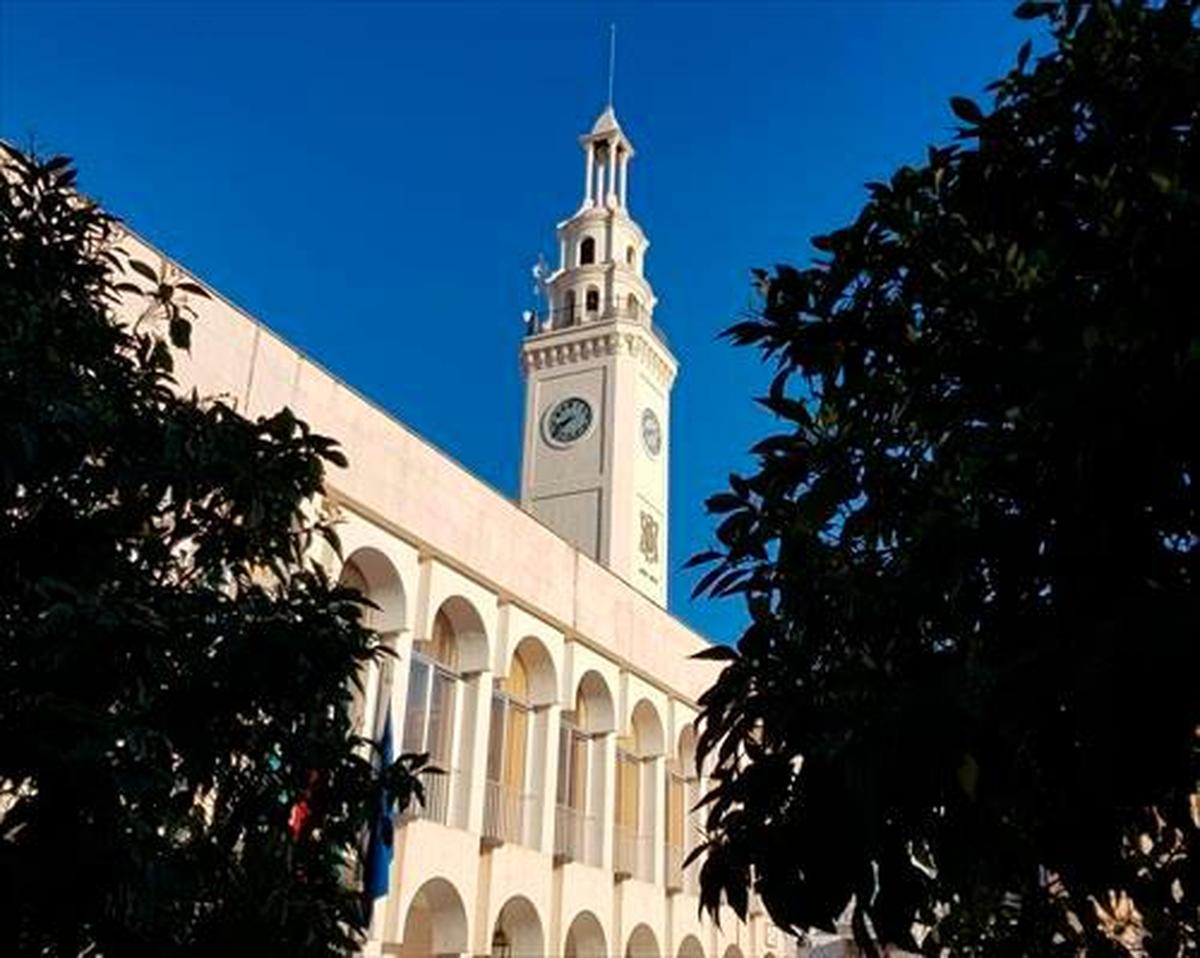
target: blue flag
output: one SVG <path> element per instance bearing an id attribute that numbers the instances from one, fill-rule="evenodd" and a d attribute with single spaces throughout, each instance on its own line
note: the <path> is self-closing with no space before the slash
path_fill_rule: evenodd
<path id="1" fill-rule="evenodd" d="M 366 860 L 364 889 L 368 899 L 374 900 L 387 895 L 393 854 L 394 822 L 392 812 L 393 803 L 389 795 L 384 794 L 371 824 Z M 394 761 L 390 709 L 385 721 L 380 743 L 380 754 L 383 768 L 387 767 Z"/>

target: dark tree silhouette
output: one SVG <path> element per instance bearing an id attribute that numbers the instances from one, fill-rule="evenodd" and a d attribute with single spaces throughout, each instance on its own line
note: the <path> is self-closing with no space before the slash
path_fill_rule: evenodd
<path id="1" fill-rule="evenodd" d="M 348 715 L 354 681 L 380 648 L 361 620 L 362 596 L 331 583 L 309 556 L 313 539 L 333 531 L 309 515 L 327 463 L 345 464 L 333 441 L 312 433 L 288 411 L 252 422 L 221 401 L 179 395 L 171 379 L 173 348 L 187 348 L 192 324 L 181 300 L 207 294 L 191 282 L 172 284 L 113 246 L 115 222 L 77 192 L 67 158 L 40 161 L 0 146 L 0 903 L 0 947 L 6 954 L 81 955 L 343 954 L 360 940 L 366 915 L 355 876 L 372 810 L 388 797 L 405 804 L 415 790 L 413 755 L 376 774 L 368 745 L 355 737 Z M 119 297 L 141 299 L 148 308 L 136 327 L 117 322 L 113 308 Z"/>
<path id="2" fill-rule="evenodd" d="M 741 912 L 752 887 L 781 925 L 829 927 L 853 899 L 855 936 L 870 949 L 883 942 L 953 954 L 1197 954 L 1197 839 L 1200 828 L 1200 620 L 1197 591 L 1200 328 L 1194 273 L 1200 242 L 1200 35 L 1196 0 L 1021 3 L 1017 16 L 1049 19 L 1054 45 L 1033 63 L 1026 43 L 988 108 L 954 97 L 959 139 L 876 184 L 854 223 L 813 241 L 820 257 L 809 268 L 757 273 L 762 309 L 726 332 L 735 343 L 756 346 L 777 371 L 763 402 L 783 428 L 756 445 L 757 467 L 707 503 L 721 518 L 698 592 L 744 595 L 752 621 L 735 648 L 710 653 L 729 662 L 702 702 L 700 753 L 715 768 L 701 878 L 706 908 L 726 899 Z"/>

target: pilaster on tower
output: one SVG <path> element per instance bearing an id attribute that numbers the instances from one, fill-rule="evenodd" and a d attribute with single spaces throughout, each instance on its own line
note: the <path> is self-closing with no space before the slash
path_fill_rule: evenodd
<path id="1" fill-rule="evenodd" d="M 558 266 L 546 281 L 549 310 L 523 342 L 522 359 L 527 385 L 521 497 L 523 507 L 660 604 L 666 605 L 667 484 L 669 401 L 677 365 L 653 319 L 657 300 L 643 270 L 649 241 L 628 210 L 630 162 L 636 152 L 609 105 L 579 142 L 584 152 L 584 191 L 578 211 L 557 225 Z"/>

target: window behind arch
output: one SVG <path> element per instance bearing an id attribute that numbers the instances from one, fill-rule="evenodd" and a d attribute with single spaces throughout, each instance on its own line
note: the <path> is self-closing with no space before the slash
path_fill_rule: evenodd
<path id="1" fill-rule="evenodd" d="M 531 706 L 528 691 L 528 669 L 521 655 L 518 651 L 513 657 L 508 676 L 499 683 L 493 699 L 489 745 L 488 778 L 518 792 L 524 791 L 527 744 Z"/>
<path id="2" fill-rule="evenodd" d="M 627 300 L 628 306 L 628 311 L 631 316 L 636 317 L 640 316 L 640 302 L 635 294 L 630 293 Z"/>
<path id="3" fill-rule="evenodd" d="M 579 265 L 588 265 L 595 263 L 595 239 L 592 237 L 585 237 L 582 241 L 580 245 Z"/>
<path id="4" fill-rule="evenodd" d="M 636 255 L 634 245 L 628 245 L 626 251 L 626 263 L 631 266 L 633 266 L 635 262 L 635 257 Z"/>
<path id="5" fill-rule="evenodd" d="M 600 298 L 598 289 L 593 287 L 586 290 L 585 303 L 586 312 L 597 312 L 599 309 Z"/>
<path id="6" fill-rule="evenodd" d="M 435 617 L 430 640 L 415 643 L 411 664 L 402 748 L 403 752 L 429 752 L 431 764 L 448 767 L 452 750 L 454 705 L 457 683 L 458 651 L 453 625 L 444 611 L 439 610 Z"/>

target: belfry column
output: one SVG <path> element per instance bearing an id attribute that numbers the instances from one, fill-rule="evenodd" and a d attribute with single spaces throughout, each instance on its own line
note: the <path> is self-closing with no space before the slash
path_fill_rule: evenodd
<path id="1" fill-rule="evenodd" d="M 585 187 L 584 201 L 583 204 L 585 208 L 593 205 L 593 190 L 594 184 L 593 180 L 594 174 L 594 148 L 588 146 L 586 160 Z"/>

